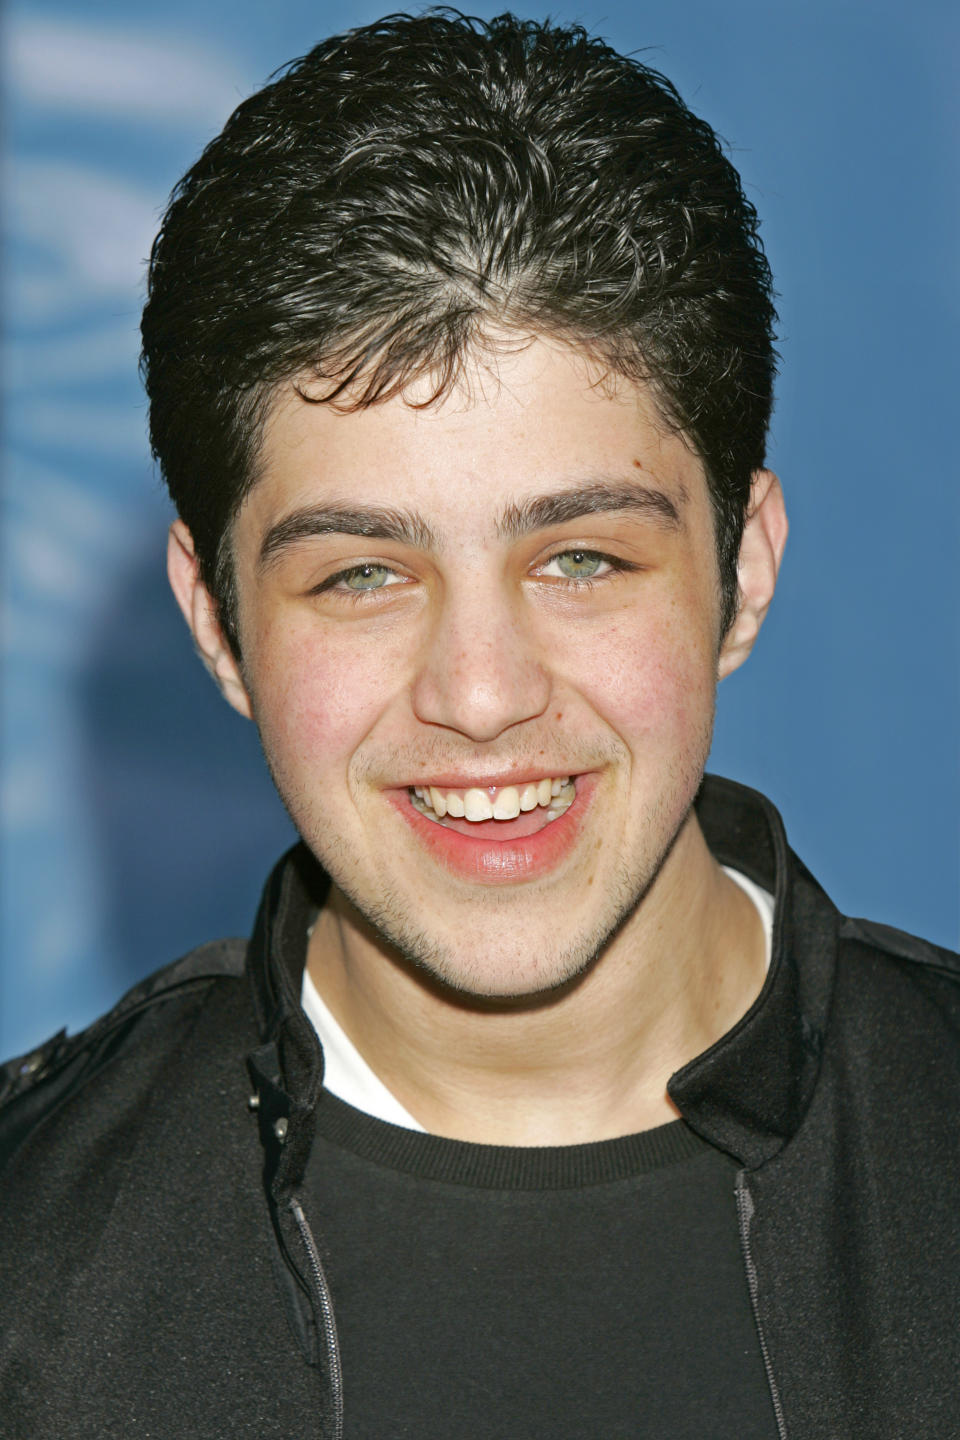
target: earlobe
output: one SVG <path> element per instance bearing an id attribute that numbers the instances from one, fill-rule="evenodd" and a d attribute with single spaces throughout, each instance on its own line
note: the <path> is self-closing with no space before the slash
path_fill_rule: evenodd
<path id="1" fill-rule="evenodd" d="M 742 664 L 752 649 L 772 599 L 788 531 L 788 525 L 782 490 L 777 476 L 769 470 L 759 470 L 753 476 L 751 498 L 740 549 L 738 567 L 739 604 L 737 614 L 722 644 L 718 662 L 718 678 L 722 679 Z"/>
<path id="2" fill-rule="evenodd" d="M 201 577 L 190 531 L 179 518 L 171 525 L 168 538 L 167 561 L 168 578 L 175 597 L 191 631 L 198 654 L 227 701 L 241 714 L 252 720 L 252 708 L 239 665 L 222 631 L 216 605 Z"/>

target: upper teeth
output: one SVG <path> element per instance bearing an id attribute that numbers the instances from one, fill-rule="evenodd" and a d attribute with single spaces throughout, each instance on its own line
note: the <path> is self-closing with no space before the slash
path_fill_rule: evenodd
<path id="1" fill-rule="evenodd" d="M 448 814 L 453 817 L 476 821 L 513 819 L 523 811 L 529 811 L 539 806 L 550 807 L 553 800 L 559 802 L 555 808 L 565 808 L 573 798 L 572 790 L 569 797 L 561 793 L 570 785 L 569 777 L 546 777 L 538 781 L 532 781 L 520 786 L 514 786 L 441 790 L 432 786 L 413 786 L 413 794 L 426 806 L 430 808 L 441 818 Z"/>

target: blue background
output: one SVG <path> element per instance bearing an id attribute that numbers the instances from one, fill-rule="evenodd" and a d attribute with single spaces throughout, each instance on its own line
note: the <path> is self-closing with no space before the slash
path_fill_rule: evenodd
<path id="1" fill-rule="evenodd" d="M 14 3 L 4 13 L 6 140 L 4 575 L 2 1053 L 25 1048 L 62 1024 L 83 1026 L 140 975 L 207 937 L 248 930 L 264 873 L 292 832 L 267 779 L 253 730 L 225 707 L 196 661 L 165 584 L 162 555 L 169 508 L 145 447 L 145 409 L 135 373 L 143 261 L 169 189 L 237 102 L 279 66 L 333 30 L 377 17 L 380 6 L 169 0 L 162 10 L 131 3 Z M 783 478 L 793 525 L 780 591 L 753 660 L 722 686 L 713 767 L 764 789 L 784 811 L 793 844 L 843 907 L 955 944 L 958 938 L 960 666 L 956 458 L 957 10 L 953 4 L 828 0 L 652 0 L 573 7 L 564 0 L 550 13 L 577 20 L 663 69 L 727 140 L 759 211 L 780 294 L 782 369 L 770 456 Z"/>

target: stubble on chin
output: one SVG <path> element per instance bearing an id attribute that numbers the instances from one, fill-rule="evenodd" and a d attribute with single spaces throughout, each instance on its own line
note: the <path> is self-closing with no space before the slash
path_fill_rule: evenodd
<path id="1" fill-rule="evenodd" d="M 615 939 L 628 928 L 682 833 L 702 778 L 709 749 L 711 727 L 707 726 L 694 755 L 676 771 L 647 814 L 645 853 L 617 861 L 607 881 L 603 908 L 576 933 L 569 933 L 576 920 L 576 906 L 565 907 L 564 899 L 586 881 L 582 874 L 571 875 L 568 887 L 550 900 L 532 896 L 534 916 L 542 914 L 546 903 L 553 906 L 553 921 L 548 928 L 534 918 L 531 930 L 525 932 L 522 903 L 518 904 L 516 891 L 503 898 L 504 910 L 517 917 L 489 929 L 494 950 L 483 944 L 484 915 L 493 915 L 502 902 L 495 889 L 484 889 L 480 916 L 472 903 L 464 907 L 462 940 L 430 926 L 428 907 L 419 908 L 416 894 L 381 876 L 362 875 L 356 856 L 325 814 L 308 815 L 311 805 L 294 806 L 277 784 L 295 825 L 341 895 L 341 943 L 375 949 L 381 962 L 396 966 L 455 1003 L 516 1006 L 544 1001 L 568 991 L 593 970 Z M 621 761 L 620 746 L 610 748 Z M 456 909 L 452 888 L 450 909 Z"/>
<path id="2" fill-rule="evenodd" d="M 603 914 L 565 944 L 554 939 L 565 923 L 562 914 L 553 928 L 552 949 L 542 941 L 533 955 L 519 920 L 512 950 L 499 937 L 495 954 L 474 944 L 452 944 L 420 923 L 406 894 L 391 886 L 382 887 L 375 902 L 361 895 L 329 856 L 325 862 L 343 899 L 344 943 L 349 946 L 351 938 L 366 946 L 375 945 L 386 963 L 399 966 L 431 988 L 445 993 L 453 1003 L 475 1003 L 486 1008 L 499 1003 L 512 1007 L 546 1000 L 572 989 L 596 966 L 612 942 L 629 925 L 674 846 L 689 813 L 689 808 L 665 845 L 639 872 L 619 862 L 610 881 Z M 484 902 L 496 904 L 496 896 L 487 891 Z"/>

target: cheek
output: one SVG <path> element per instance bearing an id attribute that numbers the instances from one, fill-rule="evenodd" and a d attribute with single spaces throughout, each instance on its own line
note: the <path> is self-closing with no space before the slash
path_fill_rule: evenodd
<path id="1" fill-rule="evenodd" d="M 361 647 L 317 643 L 316 635 L 293 635 L 288 631 L 280 637 L 267 638 L 260 650 L 271 658 L 258 670 L 253 686 L 255 716 L 267 756 L 275 771 L 295 777 L 306 766 L 314 775 L 319 770 L 343 770 L 384 709 L 387 697 L 383 667 Z"/>
<path id="2" fill-rule="evenodd" d="M 711 646 L 695 628 L 678 622 L 677 614 L 650 618 L 642 626 L 620 624 L 591 650 L 589 671 L 581 675 L 579 688 L 593 708 L 629 746 L 640 740 L 648 751 L 666 749 L 688 739 L 699 744 L 713 720 L 716 657 Z"/>

